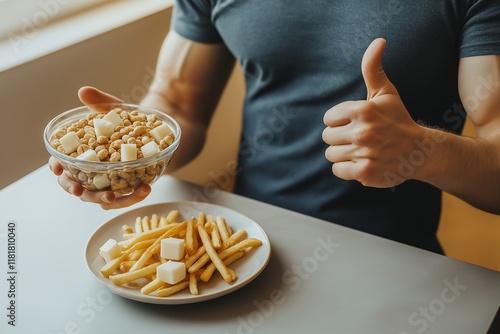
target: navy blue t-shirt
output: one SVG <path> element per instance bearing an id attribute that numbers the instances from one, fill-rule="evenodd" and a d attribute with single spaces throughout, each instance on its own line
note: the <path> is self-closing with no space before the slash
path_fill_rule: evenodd
<path id="1" fill-rule="evenodd" d="M 465 115 L 458 93 L 457 74 L 459 58 L 479 55 L 500 53 L 500 0 L 418 0 L 198 0 L 177 0 L 171 29 L 191 40 L 204 43 L 224 43 L 240 63 L 245 75 L 246 90 L 239 158 L 239 170 L 234 191 L 239 194 L 387 238 L 433 251 L 442 252 L 436 235 L 441 209 L 441 190 L 425 183 L 411 180 L 391 189 L 380 189 L 365 187 L 356 181 L 345 181 L 334 176 L 324 154 L 327 146 L 322 140 L 324 111 L 343 101 L 366 99 L 366 89 L 360 69 L 362 56 L 370 42 L 380 36 L 388 41 L 383 58 L 383 66 L 389 78 L 397 88 L 406 107 L 414 119 L 458 134 L 462 131 Z M 411 175 L 412 163 L 401 161 L 401 168 Z M 431 145 L 422 148 L 422 154 L 431 149 Z"/>

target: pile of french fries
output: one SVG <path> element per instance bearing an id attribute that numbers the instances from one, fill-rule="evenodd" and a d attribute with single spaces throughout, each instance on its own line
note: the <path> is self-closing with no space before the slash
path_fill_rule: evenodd
<path id="1" fill-rule="evenodd" d="M 202 212 L 196 217 L 178 222 L 179 214 L 178 210 L 172 210 L 167 214 L 160 216 L 156 214 L 136 218 L 134 227 L 127 225 L 123 226 L 123 240 L 118 243 L 121 249 L 121 255 L 108 262 L 101 270 L 102 275 L 108 278 L 116 285 L 133 287 L 139 281 L 146 282 L 139 285 L 141 293 L 145 295 L 155 294 L 159 297 L 165 297 L 170 296 L 189 287 L 190 293 L 197 296 L 200 292 L 198 286 L 199 282 L 208 282 L 216 270 L 229 285 L 238 278 L 229 265 L 244 256 L 250 248 L 262 245 L 262 241 L 255 238 L 248 238 L 246 230 L 240 229 L 234 233 L 224 217 L 220 216 L 213 217 Z M 156 276 L 156 268 L 169 260 L 160 257 L 161 240 L 169 237 L 185 239 L 185 257 L 179 261 L 185 262 L 186 272 L 185 279 L 173 285 L 159 280 Z"/>

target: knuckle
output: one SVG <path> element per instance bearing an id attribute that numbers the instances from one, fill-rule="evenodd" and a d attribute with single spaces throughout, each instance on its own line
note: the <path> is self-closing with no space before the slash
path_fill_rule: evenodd
<path id="1" fill-rule="evenodd" d="M 359 145 L 369 145 L 369 144 L 374 142 L 376 138 L 376 134 L 375 132 L 371 126 L 362 126 L 355 130 L 353 138 L 353 143 Z"/>
<path id="2" fill-rule="evenodd" d="M 375 105 L 374 102 L 370 101 L 362 101 L 364 102 L 358 104 L 357 106 L 356 113 L 357 118 L 362 121 L 368 121 L 372 119 L 373 117 Z"/>

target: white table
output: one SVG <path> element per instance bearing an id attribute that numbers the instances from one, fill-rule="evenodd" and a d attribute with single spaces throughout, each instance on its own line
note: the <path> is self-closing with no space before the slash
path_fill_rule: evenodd
<path id="1" fill-rule="evenodd" d="M 2 312 L 0 333 L 58 334 L 63 333 L 272 333 L 369 333 L 397 334 L 408 333 L 470 334 L 486 333 L 500 304 L 500 273 L 373 236 L 226 192 L 214 191 L 164 175 L 153 187 L 153 192 L 145 201 L 127 209 L 104 211 L 98 206 L 83 202 L 63 192 L 46 165 L 0 191 L 2 277 L 0 287 Z M 217 299 L 188 305 L 156 305 L 137 302 L 112 294 L 91 275 L 86 267 L 83 254 L 87 239 L 100 224 L 119 214 L 137 207 L 161 202 L 182 200 L 207 201 L 239 211 L 258 222 L 268 234 L 272 245 L 272 255 L 269 264 L 259 277 L 238 291 Z M 15 226 L 16 260 L 13 276 L 6 266 L 9 224 Z M 10 301 L 15 303 L 15 327 L 8 324 Z M 15 297 L 8 297 L 10 276 L 15 282 Z"/>

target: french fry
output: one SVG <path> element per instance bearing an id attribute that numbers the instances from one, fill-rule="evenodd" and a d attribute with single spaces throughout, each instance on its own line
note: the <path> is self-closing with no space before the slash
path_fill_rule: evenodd
<path id="1" fill-rule="evenodd" d="M 172 236 L 178 233 L 187 226 L 187 222 L 183 222 L 174 226 L 174 227 L 167 230 L 167 231 L 154 241 L 152 245 L 148 247 L 148 248 L 141 256 L 134 265 L 130 269 L 130 271 L 135 271 L 141 269 L 145 264 L 148 259 L 155 254 L 159 253 L 160 250 L 158 246 L 160 245 L 161 240 Z"/>
<path id="2" fill-rule="evenodd" d="M 210 261 L 210 256 L 206 253 L 206 249 L 205 248 L 205 252 L 193 263 L 187 269 L 190 274 L 199 270 L 206 264 Z"/>
<path id="3" fill-rule="evenodd" d="M 191 273 L 189 275 L 189 289 L 191 294 L 193 295 L 197 295 L 199 294 L 198 285 L 198 280 L 195 274 Z"/>
<path id="4" fill-rule="evenodd" d="M 227 220 L 223 217 L 220 218 L 223 220 L 223 221 L 226 227 L 226 229 L 228 233 L 228 234 L 230 237 L 233 233 L 231 226 L 227 223 Z"/>
<path id="5" fill-rule="evenodd" d="M 135 223 L 135 233 L 141 233 L 143 232 L 142 225 L 142 219 L 141 217 L 137 217 Z"/>
<path id="6" fill-rule="evenodd" d="M 137 249 L 132 252 L 130 252 L 126 258 L 127 261 L 137 261 L 142 255 L 146 249 L 148 247 L 144 248 Z M 152 240 L 151 245 L 153 241 L 154 243 L 154 240 Z M 148 248 L 150 246 L 149 244 Z"/>
<path id="7" fill-rule="evenodd" d="M 121 261 L 119 268 L 119 269 L 122 273 L 126 272 L 130 271 L 129 270 L 136 261 L 130 260 L 126 260 L 122 262 Z"/>
<path id="8" fill-rule="evenodd" d="M 188 257 L 185 262 L 186 268 L 188 268 L 192 266 L 198 259 L 206 253 L 205 247 L 203 245 L 196 250 L 196 252 Z M 194 269 L 193 272 L 195 271 Z"/>
<path id="9" fill-rule="evenodd" d="M 141 293 L 144 294 L 148 295 L 159 289 L 164 288 L 169 286 L 171 285 L 162 281 L 157 278 L 156 278 L 141 288 Z"/>
<path id="10" fill-rule="evenodd" d="M 231 268 L 227 267 L 229 273 L 231 278 L 231 282 L 234 282 L 237 278 L 236 274 L 235 273 Z"/>
<path id="11" fill-rule="evenodd" d="M 205 225 L 206 222 L 205 215 L 203 212 L 199 212 L 198 217 L 198 224 Z"/>
<path id="12" fill-rule="evenodd" d="M 216 267 L 212 262 L 203 272 L 200 276 L 200 280 L 204 282 L 208 282 L 212 276 L 215 271 Z M 228 266 L 240 258 L 244 256 L 245 253 L 241 251 L 238 251 L 225 259 L 224 262 L 225 265 Z"/>
<path id="13" fill-rule="evenodd" d="M 216 221 L 217 226 L 219 230 L 220 235 L 223 242 L 227 240 L 230 236 L 229 232 L 227 228 L 227 225 L 224 218 L 220 216 L 217 216 Z"/>
<path id="14" fill-rule="evenodd" d="M 240 251 L 242 251 L 246 249 L 246 248 L 255 247 L 262 245 L 262 243 L 260 240 L 253 238 L 249 239 L 245 239 L 234 245 L 226 249 L 218 254 L 221 260 L 225 260 L 227 258 Z M 207 273 L 204 277 L 209 277 L 212 275 L 215 268 L 215 263 L 210 263 L 205 270 L 205 271 L 210 270 L 213 272 L 211 274 Z M 188 269 L 189 273 L 191 268 L 195 268 L 194 265 Z M 205 282 L 209 280 L 204 281 Z"/>
<path id="15" fill-rule="evenodd" d="M 151 229 L 154 229 L 158 227 L 159 225 L 159 218 L 157 214 L 153 214 L 150 221 Z"/>
<path id="16" fill-rule="evenodd" d="M 190 266 L 187 266 L 189 274 L 190 273 L 195 272 L 201 268 L 210 261 L 210 256 L 206 253 L 200 256 L 194 263 L 189 262 Z M 237 243 L 240 239 L 246 235 L 246 231 L 242 229 L 240 229 L 223 243 L 223 247 L 220 249 L 222 250 L 232 246 Z M 192 260 L 188 258 L 188 261 Z"/>
<path id="17" fill-rule="evenodd" d="M 176 284 L 169 287 L 157 290 L 157 296 L 162 297 L 166 297 L 176 293 L 188 287 L 189 283 L 189 281 L 183 281 L 181 282 Z"/>
<path id="18" fill-rule="evenodd" d="M 222 249 L 226 249 L 232 246 L 243 239 L 247 237 L 247 233 L 246 230 L 242 229 L 239 229 L 236 233 L 232 234 L 230 238 L 229 238 L 225 241 L 223 243 Z"/>
<path id="19" fill-rule="evenodd" d="M 124 234 L 133 234 L 134 232 L 133 228 L 130 226 L 125 224 L 125 225 L 122 226 L 122 230 Z"/>
<path id="20" fill-rule="evenodd" d="M 218 250 L 222 247 L 222 243 L 220 233 L 217 225 L 214 221 L 210 223 L 211 227 L 211 237 L 212 243 L 215 249 Z"/>
<path id="21" fill-rule="evenodd" d="M 148 216 L 144 216 L 141 221 L 142 226 L 142 230 L 145 232 L 151 230 L 150 225 L 150 221 Z"/>
<path id="22" fill-rule="evenodd" d="M 257 247 L 262 245 L 262 241 L 258 239 L 254 238 L 249 238 L 243 240 L 232 246 L 222 251 L 219 255 L 222 259 L 224 259 L 239 251 L 242 251 L 246 249 L 246 248 Z"/>
<path id="23" fill-rule="evenodd" d="M 123 273 L 128 272 L 132 266 L 136 263 L 136 260 L 127 260 L 120 263 L 120 265 L 119 270 Z M 151 258 L 145 263 L 145 266 L 147 266 L 156 262 L 157 262 L 155 259 Z"/>
<path id="24" fill-rule="evenodd" d="M 179 224 L 170 224 L 168 225 L 162 226 L 156 229 L 151 230 L 146 232 L 140 233 L 135 236 L 120 243 L 120 245 L 123 249 L 127 249 L 133 246 L 137 242 L 151 239 L 155 239 L 157 238 L 170 229 L 173 228 Z"/>
<path id="25" fill-rule="evenodd" d="M 171 210 L 167 215 L 166 219 L 166 223 L 169 224 L 175 222 L 179 215 L 179 211 L 177 210 Z"/>
<path id="26" fill-rule="evenodd" d="M 218 254 L 211 243 L 211 242 L 207 233 L 202 226 L 198 225 L 198 232 L 205 248 L 207 253 L 217 269 L 221 274 L 223 278 L 227 283 L 233 283 L 233 278 L 231 274 L 228 269 L 220 258 Z"/>
<path id="27" fill-rule="evenodd" d="M 160 217 L 159 226 L 163 226 L 167 225 L 167 215 L 165 214 Z"/>
<path id="28" fill-rule="evenodd" d="M 236 272 L 228 266 L 245 255 L 247 248 L 256 247 L 263 244 L 260 240 L 247 237 L 247 232 L 243 229 L 239 229 L 234 233 L 224 217 L 218 215 L 216 219 L 199 211 L 198 218 L 192 217 L 188 220 L 180 222 L 175 222 L 179 216 L 178 210 L 172 210 L 167 214 L 136 217 L 134 228 L 128 225 L 122 225 L 122 235 L 124 240 L 119 242 L 122 253 L 101 268 L 101 274 L 117 285 L 125 285 L 131 289 L 140 289 L 141 293 L 145 295 L 155 294 L 159 297 L 166 297 L 188 288 L 191 295 L 200 295 L 199 282 L 208 282 L 217 270 L 227 284 L 232 284 L 237 278 Z M 161 240 L 169 237 L 184 238 L 187 256 L 180 260 L 184 262 L 188 274 L 185 279 L 173 285 L 159 280 L 156 276 L 156 269 L 159 265 L 168 261 L 160 256 Z"/>
<path id="29" fill-rule="evenodd" d="M 198 247 L 198 236 L 196 230 L 197 232 L 197 220 L 193 217 L 187 222 L 186 235 L 186 248 L 187 252 L 189 255 L 193 254 Z"/>
<path id="30" fill-rule="evenodd" d="M 160 263 L 156 262 L 154 263 L 141 269 L 134 271 L 130 271 L 125 273 L 114 275 L 109 276 L 109 279 L 115 284 L 120 286 L 140 278 L 147 276 L 156 272 L 156 268 L 158 267 Z"/>

